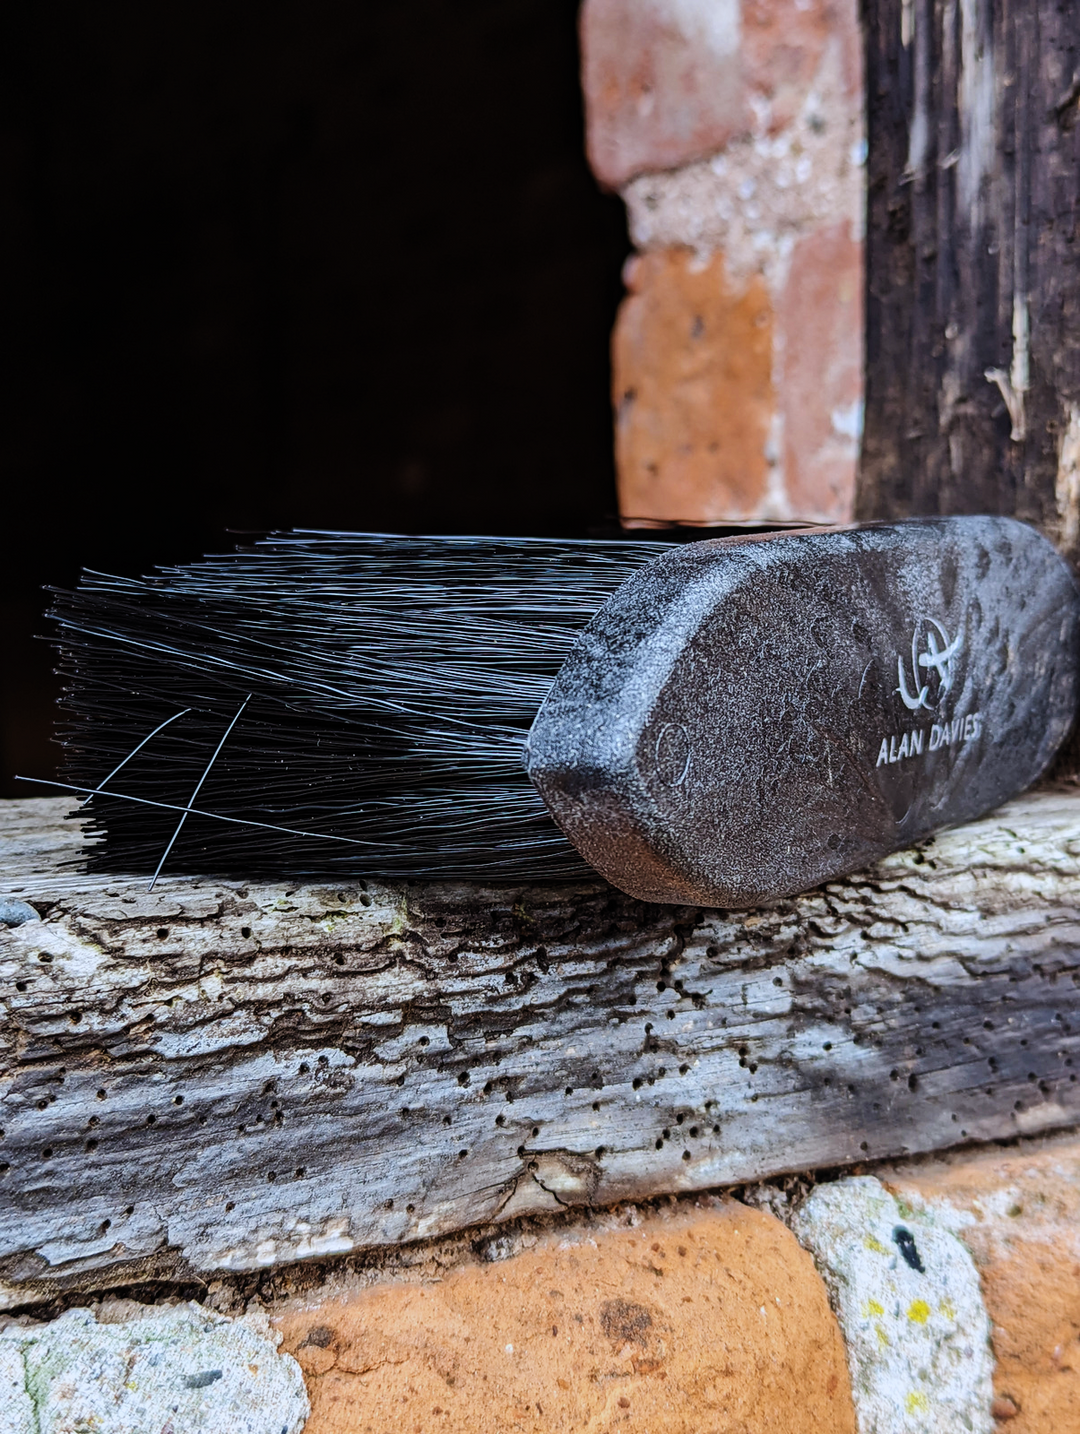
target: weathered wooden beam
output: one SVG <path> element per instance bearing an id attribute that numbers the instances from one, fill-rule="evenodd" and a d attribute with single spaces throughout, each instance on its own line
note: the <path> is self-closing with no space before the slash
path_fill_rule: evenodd
<path id="1" fill-rule="evenodd" d="M 1052 0 L 963 0 L 868 0 L 866 9 L 868 138 L 867 325 L 866 425 L 857 499 L 861 516 L 894 518 L 908 514 L 979 512 L 1011 514 L 1038 525 L 1075 558 L 1080 552 L 1080 351 L 1074 338 L 1080 321 L 1080 60 L 1075 7 Z"/>
<path id="2" fill-rule="evenodd" d="M 165 878 L 150 895 L 143 880 L 83 876 L 64 867 L 81 842 L 61 800 L 0 805 L 0 851 L 6 892 L 36 905 L 43 919 L 0 931 L 3 1004 L 0 1025 L 0 1274 L 9 1306 L 78 1282 L 104 1284 L 182 1270 L 242 1270 L 421 1238 L 538 1210 L 735 1183 L 773 1174 L 1049 1129 L 1080 1118 L 1080 790 L 1034 794 L 861 875 L 759 912 L 722 912 L 642 905 L 601 884 L 486 890 L 458 885 L 298 886 Z"/>

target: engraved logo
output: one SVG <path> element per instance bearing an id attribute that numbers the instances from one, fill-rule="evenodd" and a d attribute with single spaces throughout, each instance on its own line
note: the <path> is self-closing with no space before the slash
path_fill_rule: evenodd
<path id="1" fill-rule="evenodd" d="M 959 634 L 952 642 L 944 626 L 934 618 L 921 618 L 915 623 L 911 645 L 911 667 L 907 670 L 903 657 L 897 656 L 899 686 L 896 690 L 907 708 L 912 711 L 936 709 L 953 687 L 955 660 L 963 639 Z"/>

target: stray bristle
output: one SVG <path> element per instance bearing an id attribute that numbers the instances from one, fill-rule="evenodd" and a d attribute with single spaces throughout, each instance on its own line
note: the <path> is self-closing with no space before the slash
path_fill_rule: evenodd
<path id="1" fill-rule="evenodd" d="M 477 538 L 427 538 L 299 532 L 138 580 L 86 573 L 77 592 L 57 594 L 66 710 L 64 780 L 76 789 L 105 791 L 90 798 L 92 868 L 154 873 L 168 854 L 167 871 L 249 876 L 329 875 L 504 880 L 581 878 L 591 872 L 554 823 L 523 769 L 523 743 L 541 702 L 584 625 L 624 581 L 665 546 L 652 542 Z"/>

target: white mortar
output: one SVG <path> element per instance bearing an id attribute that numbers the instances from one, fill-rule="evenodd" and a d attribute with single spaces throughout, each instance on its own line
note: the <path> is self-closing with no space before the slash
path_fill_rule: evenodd
<path id="1" fill-rule="evenodd" d="M 810 1250 L 828 1288 L 844 1336 L 860 1434 L 992 1434 L 992 1359 L 989 1321 L 972 1257 L 943 1219 L 924 1207 L 917 1209 L 897 1200 L 874 1178 L 860 1176 L 817 1187 L 790 1222 L 797 1237 Z"/>
<path id="2" fill-rule="evenodd" d="M 46 1325 L 10 1326 L 0 1333 L 0 1429 L 5 1434 L 69 1434 L 96 1429 L 108 1434 L 143 1434 L 164 1430 L 179 1434 L 300 1434 L 310 1410 L 301 1370 L 292 1357 L 279 1355 L 267 1321 L 232 1320 L 192 1304 L 146 1308 L 139 1319 L 119 1324 L 99 1324 L 90 1310 L 73 1309 Z"/>

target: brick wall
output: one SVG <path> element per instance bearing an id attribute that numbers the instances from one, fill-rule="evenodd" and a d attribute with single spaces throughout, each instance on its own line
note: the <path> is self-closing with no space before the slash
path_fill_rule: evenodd
<path id="1" fill-rule="evenodd" d="M 600 182 L 623 195 L 637 252 L 626 265 L 626 292 L 613 337 L 613 390 L 620 511 L 625 524 L 798 518 L 839 522 L 851 517 L 862 410 L 862 353 L 864 142 L 861 47 L 856 0 L 583 0 L 581 27 L 589 159 Z"/>
<path id="2" fill-rule="evenodd" d="M 1068 1134 L 872 1166 L 839 1179 L 783 1180 L 728 1194 L 703 1194 L 530 1218 L 339 1261 L 198 1282 L 199 1303 L 182 1304 L 166 1289 L 155 1305 L 105 1295 L 51 1320 L 0 1315 L 0 1430 L 14 1434 L 99 1427 L 120 1434 L 167 1427 L 177 1434 L 277 1434 L 573 1434 L 1072 1434 L 1080 1427 L 1080 1144 Z"/>
<path id="3" fill-rule="evenodd" d="M 305 1434 L 341 1434 L 368 1427 L 378 1434 L 593 1431 L 660 1434 L 1075 1434 L 1080 1428 L 1080 1141 L 1065 1135 L 885 1164 L 836 1180 L 751 1187 L 742 1201 L 712 1194 L 581 1214 L 546 1230 L 515 1226 L 455 1257 L 417 1250 L 413 1267 L 389 1278 L 368 1272 L 282 1299 L 273 1311 L 275 1324 L 304 1371 L 313 1411 Z"/>

